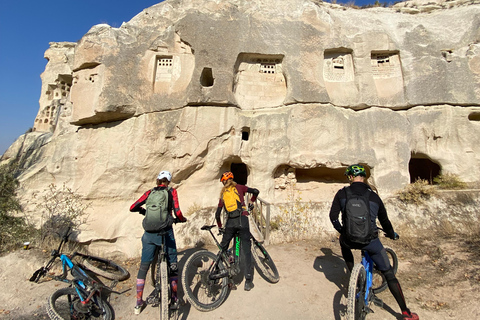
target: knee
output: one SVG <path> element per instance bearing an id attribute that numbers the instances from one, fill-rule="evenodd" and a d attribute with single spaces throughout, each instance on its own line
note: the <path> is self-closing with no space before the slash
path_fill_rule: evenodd
<path id="1" fill-rule="evenodd" d="M 138 273 L 137 278 L 138 279 L 146 279 L 146 275 L 148 271 L 150 264 L 150 262 L 141 262 Z"/>
<path id="2" fill-rule="evenodd" d="M 391 268 L 385 271 L 382 271 L 383 275 L 384 275 L 387 282 L 398 282 L 398 281 L 393 271 L 393 268 Z"/>

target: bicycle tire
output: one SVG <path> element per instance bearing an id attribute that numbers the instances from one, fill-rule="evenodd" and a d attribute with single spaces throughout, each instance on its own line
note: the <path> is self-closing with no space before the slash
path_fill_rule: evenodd
<path id="1" fill-rule="evenodd" d="M 213 310 L 217 308 L 223 303 L 227 296 L 228 290 L 228 276 L 215 280 L 209 280 L 210 273 L 209 268 L 215 263 L 217 256 L 213 253 L 206 250 L 202 250 L 196 252 L 189 257 L 184 266 L 181 279 L 183 288 L 187 299 L 197 310 L 205 312 Z M 220 271 L 225 270 L 224 262 L 220 260 L 218 266 Z"/>
<path id="2" fill-rule="evenodd" d="M 92 300 L 91 305 L 87 308 L 82 304 L 75 288 L 67 287 L 68 288 L 63 288 L 56 291 L 49 297 L 47 305 L 47 313 L 51 320 L 68 320 L 76 318 L 89 319 L 113 320 L 113 310 L 109 303 L 100 299 L 97 300 L 98 307 Z"/>
<path id="3" fill-rule="evenodd" d="M 377 269 L 374 266 L 374 270 L 372 276 L 372 290 L 374 294 L 377 294 L 384 291 L 388 286 L 388 284 L 385 277 L 382 272 Z M 392 248 L 388 247 L 385 247 L 385 249 L 389 258 L 391 266 L 392 266 L 394 274 L 396 274 L 398 269 L 398 258 L 395 252 Z"/>
<path id="4" fill-rule="evenodd" d="M 160 303 L 159 307 L 160 315 L 160 320 L 169 320 L 169 293 L 168 272 L 167 263 L 164 258 L 159 257 L 160 261 L 159 260 L 159 265 L 157 269 L 157 274 L 156 278 L 160 286 Z"/>
<path id="5" fill-rule="evenodd" d="M 353 269 L 351 273 L 349 284 L 347 303 L 347 313 L 346 320 L 365 320 L 367 313 L 367 306 L 365 305 L 366 285 L 366 270 L 362 264 L 356 264 Z"/>
<path id="6" fill-rule="evenodd" d="M 251 251 L 255 262 L 255 266 L 257 270 L 264 279 L 271 283 L 277 283 L 280 278 L 279 273 L 273 260 L 264 247 L 261 243 L 256 242 L 252 240 L 251 243 Z"/>
<path id="7" fill-rule="evenodd" d="M 81 263 L 85 268 L 99 275 L 111 280 L 123 281 L 129 277 L 129 273 L 126 269 L 121 266 L 110 260 L 97 257 L 93 256 L 85 256 Z"/>

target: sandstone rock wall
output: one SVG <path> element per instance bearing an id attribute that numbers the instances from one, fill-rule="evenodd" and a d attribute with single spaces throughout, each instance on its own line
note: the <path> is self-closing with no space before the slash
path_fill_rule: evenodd
<path id="1" fill-rule="evenodd" d="M 348 164 L 359 162 L 368 166 L 370 180 L 384 196 L 392 194 L 418 176 L 432 178 L 432 174 L 454 173 L 467 182 L 479 182 L 480 150 L 477 141 L 480 134 L 480 5 L 473 4 L 411 15 L 394 8 L 352 9 L 309 0 L 255 1 L 168 0 L 144 10 L 119 28 L 96 25 L 77 43 L 53 43 L 45 55 L 49 61 L 43 74 L 39 113 L 34 126 L 35 132 L 22 136 L 3 156 L 4 162 L 19 158 L 24 171 L 20 177 L 26 200 L 32 192 L 41 192 L 51 183 L 66 184 L 92 202 L 90 222 L 81 235 L 81 241 L 96 243 L 101 251 L 103 241 L 130 256 L 138 254 L 141 232 L 141 217 L 128 212 L 129 205 L 153 185 L 159 170 L 170 170 L 179 193 L 182 210 L 215 206 L 220 188 L 219 177 L 224 170 L 233 170 L 241 182 L 261 189 L 260 197 L 274 205 L 289 200 L 288 191 L 292 186 L 307 201 L 329 201 L 344 182 L 343 171 Z M 328 212 L 319 212 L 318 218 L 328 224 Z M 25 200 L 27 210 L 35 210 Z"/>

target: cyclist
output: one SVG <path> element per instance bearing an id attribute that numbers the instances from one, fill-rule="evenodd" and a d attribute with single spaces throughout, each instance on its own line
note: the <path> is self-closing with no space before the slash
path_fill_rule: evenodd
<path id="1" fill-rule="evenodd" d="M 169 187 L 172 177 L 171 173 L 167 171 L 161 171 L 157 177 L 156 182 L 156 187 L 146 192 L 134 203 L 130 207 L 130 212 L 138 212 L 144 216 L 147 210 L 141 206 L 145 204 L 152 191 L 168 190 L 168 204 L 167 208 L 168 212 L 167 219 L 167 223 L 162 226 L 162 229 L 152 232 L 145 231 L 142 237 L 142 251 L 141 262 L 138 273 L 136 287 L 137 292 L 136 299 L 136 305 L 134 309 L 134 314 L 140 314 L 146 304 L 143 298 L 143 294 L 146 276 L 151 263 L 154 259 L 155 251 L 160 244 L 161 246 L 162 236 L 157 233 L 162 230 L 166 231 L 165 242 L 167 250 L 168 260 L 170 271 L 170 282 L 172 290 L 172 301 L 171 308 L 174 309 L 178 308 L 177 288 L 178 276 L 177 256 L 176 245 L 173 228 L 172 229 L 173 222 L 172 211 L 179 222 L 186 222 L 187 220 L 182 214 L 179 205 L 178 195 L 176 189 Z"/>
<path id="2" fill-rule="evenodd" d="M 338 191 L 335 196 L 330 211 L 330 219 L 334 227 L 340 234 L 340 242 L 342 254 L 348 269 L 351 272 L 354 266 L 354 258 L 351 249 L 355 249 L 366 250 L 369 254 L 379 270 L 383 273 L 387 281 L 389 289 L 396 300 L 401 310 L 404 319 L 419 319 L 419 316 L 408 309 L 406 303 L 401 287 L 394 273 L 389 261 L 386 251 L 379 239 L 375 221 L 378 218 L 383 229 L 389 238 L 394 239 L 398 239 L 398 234 L 394 232 L 393 227 L 387 215 L 387 212 L 383 203 L 379 196 L 374 192 L 370 192 L 369 201 L 370 214 L 375 231 L 373 239 L 367 244 L 361 244 L 353 242 L 347 238 L 344 226 L 338 220 L 340 211 L 342 214 L 342 222 L 345 223 L 346 188 L 349 188 L 353 194 L 365 194 L 367 190 L 371 191 L 370 187 L 366 182 L 366 173 L 365 169 L 362 165 L 356 164 L 350 166 L 346 169 L 345 174 L 348 178 L 350 185 Z"/>
<path id="3" fill-rule="evenodd" d="M 234 177 L 232 172 L 225 172 L 221 177 L 220 181 L 224 184 L 220 194 L 220 198 L 215 216 L 219 229 L 222 230 L 221 213 L 224 206 L 228 213 L 225 203 L 225 197 L 231 188 L 235 188 L 239 203 L 238 215 L 229 215 L 226 222 L 222 240 L 220 244 L 222 250 L 227 250 L 232 239 L 237 232 L 240 236 L 241 242 L 245 244 L 242 247 L 243 254 L 245 258 L 245 281 L 244 290 L 249 291 L 254 287 L 253 280 L 253 268 L 250 241 L 250 233 L 248 215 L 245 204 L 245 193 L 250 193 L 252 196 L 250 201 L 254 202 L 259 194 L 259 190 L 254 188 L 250 188 L 246 186 L 238 184 L 233 180 Z M 253 209 L 253 203 L 250 203 L 249 209 Z"/>

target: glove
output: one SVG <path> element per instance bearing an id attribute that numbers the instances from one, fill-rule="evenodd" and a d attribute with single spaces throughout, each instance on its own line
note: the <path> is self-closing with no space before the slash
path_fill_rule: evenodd
<path id="1" fill-rule="evenodd" d="M 219 231 L 218 235 L 223 235 L 225 231 L 225 228 L 218 227 L 220 228 L 218 229 Z"/>
<path id="2" fill-rule="evenodd" d="M 399 235 L 395 232 L 387 234 L 387 237 L 393 240 L 397 240 L 399 239 Z"/>
<path id="3" fill-rule="evenodd" d="M 179 221 L 182 223 L 183 223 L 187 222 L 187 218 L 186 217 L 182 217 L 184 218 Z"/>
<path id="4" fill-rule="evenodd" d="M 141 206 L 139 213 L 139 214 L 144 215 L 146 214 L 146 209 L 142 207 Z"/>
<path id="5" fill-rule="evenodd" d="M 248 210 L 251 211 L 254 209 L 254 205 L 255 204 L 251 203 L 249 204 L 248 205 Z"/>

